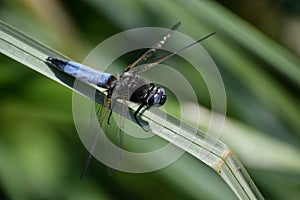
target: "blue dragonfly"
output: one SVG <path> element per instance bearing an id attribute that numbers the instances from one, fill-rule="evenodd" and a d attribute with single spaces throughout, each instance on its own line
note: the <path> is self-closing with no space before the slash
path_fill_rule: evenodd
<path id="1" fill-rule="evenodd" d="M 101 113 L 98 119 L 100 127 L 102 127 L 104 119 L 108 114 L 108 125 L 112 112 L 114 103 L 118 99 L 129 101 L 139 104 L 139 106 L 133 115 L 134 119 L 140 127 L 147 131 L 138 119 L 138 115 L 145 106 L 148 109 L 155 106 L 160 106 L 164 105 L 167 99 L 164 88 L 156 86 L 154 83 L 150 83 L 140 76 L 139 74 L 146 71 L 172 57 L 182 51 L 200 42 L 215 34 L 214 32 L 174 52 L 170 52 L 163 56 L 156 58 L 150 62 L 150 58 L 162 47 L 171 36 L 174 30 L 178 28 L 181 22 L 178 22 L 164 35 L 160 41 L 156 43 L 136 60 L 125 68 L 120 74 L 114 75 L 109 73 L 98 71 L 79 63 L 72 61 L 51 57 L 46 58 L 46 62 L 54 66 L 65 73 L 76 78 L 83 82 L 97 86 L 106 89 L 106 95 Z M 123 144 L 123 135 L 124 117 L 121 116 L 124 115 L 126 108 L 123 108 L 120 115 L 119 126 L 120 144 L 121 148 Z M 89 164 L 92 157 L 92 153 L 97 141 L 97 134 L 96 134 L 93 145 L 87 158 L 80 178 L 86 173 Z M 121 156 L 118 160 L 121 160 Z"/>

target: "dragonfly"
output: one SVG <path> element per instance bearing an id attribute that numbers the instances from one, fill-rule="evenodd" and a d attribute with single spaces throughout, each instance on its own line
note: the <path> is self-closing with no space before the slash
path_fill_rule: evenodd
<path id="1" fill-rule="evenodd" d="M 145 106 L 147 110 L 152 107 L 159 107 L 164 105 L 167 99 L 167 96 L 164 88 L 156 86 L 154 83 L 150 82 L 150 83 L 140 76 L 138 75 L 154 67 L 186 49 L 214 35 L 216 32 L 211 33 L 194 42 L 189 44 L 178 50 L 156 58 L 147 64 L 147 61 L 160 49 L 161 49 L 166 42 L 171 36 L 174 31 L 182 24 L 178 22 L 168 30 L 161 40 L 157 42 L 136 60 L 125 68 L 121 73 L 115 75 L 97 70 L 74 61 L 51 57 L 46 57 L 46 62 L 54 66 L 65 73 L 83 82 L 97 86 L 106 89 L 106 94 L 103 105 L 102 110 L 98 119 L 100 127 L 102 127 L 104 119 L 108 116 L 108 125 L 113 110 L 113 106 L 117 99 L 120 99 L 133 102 L 139 104 L 139 105 L 133 115 L 134 119 L 138 125 L 147 131 L 138 119 L 138 115 Z M 86 172 L 91 159 L 93 150 L 96 144 L 94 142 L 85 163 L 84 168 L 81 174 L 81 179 Z M 123 140 L 123 132 L 124 116 L 119 122 L 120 147 L 122 146 Z M 121 112 L 120 117 L 125 113 L 124 108 Z M 96 135 L 94 140 L 95 142 L 97 139 L 97 135 Z"/>

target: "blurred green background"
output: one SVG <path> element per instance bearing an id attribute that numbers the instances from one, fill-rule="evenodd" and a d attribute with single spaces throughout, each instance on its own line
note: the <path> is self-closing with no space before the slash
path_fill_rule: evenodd
<path id="1" fill-rule="evenodd" d="M 71 1 L 47 0 L 43 1 L 31 0 L 1 0 L 0 5 L 0 19 L 39 41 L 80 62 L 94 46 L 112 35 L 131 28 L 154 26 L 167 28 L 178 21 L 182 21 L 180 31 L 196 39 L 210 32 L 217 31 L 217 35 L 207 41 L 204 45 L 217 64 L 225 84 L 228 102 L 228 117 L 222 138 L 238 155 L 266 199 L 298 199 L 300 195 L 300 111 L 299 106 L 300 76 L 299 71 L 300 37 L 300 3 L 296 0 L 239 0 L 200 1 L 192 0 L 183 1 L 115 0 L 107 1 L 101 0 Z M 0 54 L 0 193 L 1 199 L 154 199 L 236 199 L 235 195 L 215 172 L 191 156 L 186 154 L 173 164 L 159 171 L 142 174 L 131 174 L 119 172 L 112 176 L 108 175 L 106 167 L 93 160 L 84 181 L 78 180 L 87 153 L 76 132 L 72 117 L 72 91 L 5 56 Z M 199 92 L 200 104 L 209 107 L 210 102 L 208 94 Z"/>

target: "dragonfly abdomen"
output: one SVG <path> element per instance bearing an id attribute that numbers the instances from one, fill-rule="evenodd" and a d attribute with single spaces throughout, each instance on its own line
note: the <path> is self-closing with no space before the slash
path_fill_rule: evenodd
<path id="1" fill-rule="evenodd" d="M 64 72 L 76 78 L 81 80 L 81 81 L 96 85 L 103 88 L 108 88 L 109 86 L 109 82 L 115 77 L 111 74 L 107 73 L 98 71 L 86 66 L 76 62 L 72 61 L 68 61 L 60 59 L 49 57 L 46 60 Z"/>

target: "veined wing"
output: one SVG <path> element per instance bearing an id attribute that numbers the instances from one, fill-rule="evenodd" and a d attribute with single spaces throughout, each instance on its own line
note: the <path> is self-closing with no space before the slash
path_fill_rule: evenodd
<path id="1" fill-rule="evenodd" d="M 158 58 L 154 61 L 150 63 L 144 65 L 140 67 L 133 69 L 131 73 L 134 74 L 138 74 L 146 71 L 159 64 L 175 55 L 192 46 L 210 37 L 216 33 L 217 32 L 212 32 L 214 33 L 209 34 L 198 40 L 176 51 L 160 57 Z"/>
<path id="2" fill-rule="evenodd" d="M 105 97 L 105 98 L 103 107 L 101 109 L 100 107 L 96 108 L 96 114 L 94 110 L 92 111 L 91 112 L 90 126 L 95 126 L 99 123 L 100 128 L 102 127 L 103 123 L 104 120 L 107 115 L 108 111 L 111 101 L 111 96 L 109 95 Z M 94 151 L 95 150 L 99 135 L 102 132 L 98 132 L 99 129 L 96 130 L 98 131 L 92 133 L 92 138 L 91 147 L 89 150 L 89 154 L 85 161 L 83 169 L 81 174 L 80 179 L 83 179 L 84 175 L 85 175 L 92 157 L 92 154 Z M 93 129 L 91 128 L 91 130 L 95 130 Z"/>
<path id="3" fill-rule="evenodd" d="M 113 116 L 116 128 L 110 140 L 109 139 L 105 140 L 105 162 L 110 166 L 108 169 L 109 174 L 112 175 L 118 168 L 122 160 L 124 143 L 124 130 L 125 118 L 128 118 L 129 113 L 128 112 L 128 108 L 129 94 L 130 92 L 127 86 L 127 84 L 122 83 L 118 83 L 115 87 L 112 94 L 111 103 L 111 108 L 114 113 Z"/>
<path id="4" fill-rule="evenodd" d="M 124 126 L 126 114 L 128 114 L 128 108 L 126 103 L 129 99 L 128 90 L 116 90 L 116 92 L 111 93 L 109 92 L 104 101 L 103 107 L 96 103 L 94 108 L 92 107 L 90 119 L 91 133 L 91 137 L 92 135 L 88 156 L 85 161 L 83 169 L 81 173 L 80 179 L 82 179 L 86 173 L 89 165 L 92 158 L 93 152 L 95 151 L 99 136 L 99 134 L 106 134 L 99 130 L 99 125 L 102 131 L 106 122 L 106 117 L 108 116 L 107 123 L 110 124 L 109 121 L 111 116 L 112 110 L 120 115 L 116 121 L 117 125 L 111 127 L 115 128 L 115 129 L 110 140 L 108 137 L 104 137 L 105 163 L 109 165 L 108 170 L 109 174 L 112 175 L 118 167 L 122 159 L 122 152 L 124 141 L 123 143 L 124 133 Z M 110 145 L 118 143 L 116 141 L 119 137 L 118 146 L 120 148 L 115 148 Z M 122 103 L 118 103 L 117 100 L 122 100 Z M 108 115 L 109 111 L 111 113 Z"/>
<path id="5" fill-rule="evenodd" d="M 105 163 L 109 165 L 108 170 L 109 174 L 112 175 L 118 167 L 121 161 L 122 157 L 122 153 L 124 133 L 124 126 L 126 110 L 127 108 L 125 103 L 120 104 L 116 102 L 119 99 L 123 99 L 128 102 L 128 94 L 123 91 L 113 92 L 113 94 L 109 93 L 106 97 L 104 102 L 104 106 L 100 108 L 100 106 L 96 108 L 96 114 L 93 109 L 91 116 L 91 126 L 95 126 L 99 125 L 102 130 L 106 119 L 107 113 L 112 111 L 119 113 L 119 120 L 115 122 L 118 123 L 116 126 L 112 126 L 112 128 L 115 128 L 112 137 L 108 138 L 108 136 L 104 137 L 104 147 Z M 106 134 L 99 131 L 98 127 L 92 134 L 92 140 L 91 145 L 89 150 L 89 154 L 84 164 L 84 167 L 82 171 L 80 179 L 83 178 L 87 170 L 98 141 L 99 134 Z M 119 137 L 119 141 L 118 148 L 112 147 L 113 143 L 114 145 Z M 110 120 L 111 114 L 110 113 L 107 120 Z M 91 128 L 92 131 L 96 129 Z M 109 124 L 109 121 L 106 122 Z"/>
<path id="6" fill-rule="evenodd" d="M 137 66 L 143 61 L 147 60 L 151 55 L 152 54 L 162 47 L 165 43 L 171 36 L 173 32 L 173 31 L 177 29 L 181 23 L 179 22 L 178 22 L 166 33 L 160 41 L 156 43 L 141 56 L 134 62 L 131 64 L 126 68 L 125 68 L 123 72 L 127 72 Z"/>

